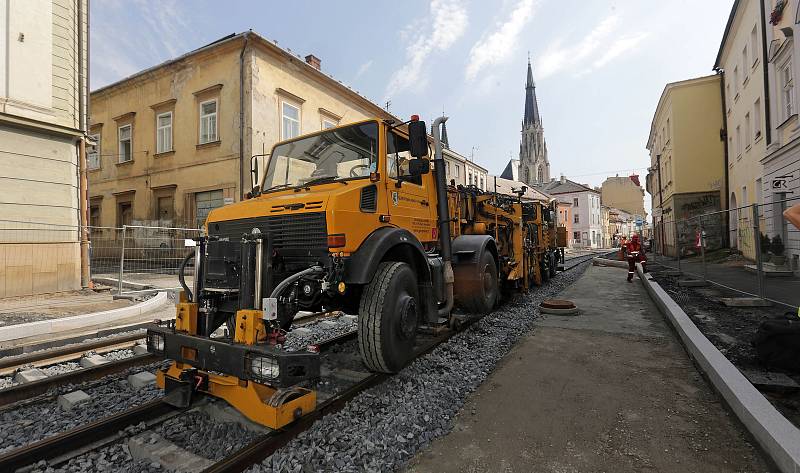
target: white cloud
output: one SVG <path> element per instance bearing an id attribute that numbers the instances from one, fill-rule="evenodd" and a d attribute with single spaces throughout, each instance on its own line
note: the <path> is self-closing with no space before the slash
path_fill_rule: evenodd
<path id="1" fill-rule="evenodd" d="M 513 51 L 519 35 L 526 24 L 533 16 L 536 4 L 535 0 L 520 0 L 513 9 L 505 23 L 498 24 L 496 29 L 490 34 L 486 34 L 471 48 L 468 64 L 466 68 L 466 79 L 474 79 L 482 68 L 505 61 Z"/>
<path id="2" fill-rule="evenodd" d="M 359 78 L 365 74 L 372 66 L 373 64 L 373 60 L 369 60 L 365 62 L 357 69 L 355 76 L 355 78 Z"/>
<path id="3" fill-rule="evenodd" d="M 468 24 L 468 14 L 463 5 L 457 0 L 431 0 L 430 9 L 433 20 L 433 30 L 431 34 L 421 34 L 417 40 L 410 43 L 406 49 L 406 59 L 403 65 L 394 75 L 387 89 L 387 95 L 392 94 L 418 84 L 424 80 L 423 71 L 427 60 L 434 51 L 444 51 L 450 48 L 464 33 Z"/>
<path id="4" fill-rule="evenodd" d="M 602 56 L 593 63 L 593 68 L 599 68 L 605 65 L 624 53 L 634 49 L 649 35 L 643 32 L 642 33 L 638 33 L 618 39 L 610 46 Z"/>
<path id="5" fill-rule="evenodd" d="M 566 45 L 564 38 L 559 38 L 553 41 L 546 49 L 544 53 L 536 62 L 536 75 L 539 80 L 566 70 L 578 71 L 576 75 L 582 75 L 594 69 L 601 68 L 624 53 L 635 49 L 649 34 L 642 32 L 636 32 L 614 39 L 615 35 L 620 26 L 620 19 L 618 15 L 610 15 L 601 20 L 585 37 L 576 44 Z"/>

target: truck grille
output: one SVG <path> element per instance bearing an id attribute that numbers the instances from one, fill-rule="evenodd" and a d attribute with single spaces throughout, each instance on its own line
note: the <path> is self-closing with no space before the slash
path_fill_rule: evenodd
<path id="1" fill-rule="evenodd" d="M 253 228 L 257 228 L 263 233 L 268 233 L 272 241 L 273 249 L 282 254 L 302 255 L 320 249 L 327 251 L 327 239 L 326 216 L 324 212 L 317 212 L 313 213 L 296 213 L 268 216 L 264 216 L 228 221 L 209 223 L 209 235 L 230 239 L 234 241 L 240 239 L 242 235 L 251 233 Z"/>
<path id="2" fill-rule="evenodd" d="M 275 270 L 274 279 L 276 283 L 285 277 L 318 262 L 325 263 L 328 255 L 326 216 L 325 212 L 315 212 L 313 213 L 294 213 L 279 215 L 262 216 L 236 220 L 208 223 L 208 235 L 223 238 L 228 238 L 232 242 L 237 242 L 241 240 L 242 235 L 251 233 L 253 228 L 257 228 L 263 233 L 269 234 L 276 257 L 272 262 Z M 236 253 L 236 260 L 238 260 L 239 245 L 234 245 Z"/>

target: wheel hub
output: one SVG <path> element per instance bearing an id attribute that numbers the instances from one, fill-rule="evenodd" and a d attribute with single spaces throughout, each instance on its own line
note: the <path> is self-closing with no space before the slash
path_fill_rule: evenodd
<path id="1" fill-rule="evenodd" d="M 411 297 L 406 297 L 401 303 L 399 325 L 399 332 L 402 338 L 406 340 L 413 338 L 416 332 L 417 324 L 417 313 L 415 300 Z"/>

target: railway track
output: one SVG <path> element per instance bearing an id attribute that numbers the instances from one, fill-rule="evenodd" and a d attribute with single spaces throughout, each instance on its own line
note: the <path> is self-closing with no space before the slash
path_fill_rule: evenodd
<path id="1" fill-rule="evenodd" d="M 0 408 L 9 408 L 13 404 L 40 396 L 61 385 L 82 383 L 99 379 L 103 377 L 126 369 L 158 361 L 156 356 L 146 353 L 112 361 L 91 367 L 85 367 L 47 377 L 39 380 L 16 384 L 0 390 Z M 102 354 L 122 349 L 132 349 L 136 342 L 144 339 L 144 333 L 137 333 L 72 345 L 65 347 L 6 358 L 0 361 L 0 376 L 11 376 L 19 370 L 32 367 L 39 368 L 76 361 L 88 353 Z"/>
<path id="2" fill-rule="evenodd" d="M 0 455 L 0 471 L 13 471 L 46 459 L 51 466 L 58 465 L 89 451 L 120 440 L 119 432 L 132 425 L 144 422 L 151 427 L 183 412 L 156 400 L 94 422 L 10 451 Z M 238 472 L 262 461 L 303 432 L 309 429 L 318 420 L 341 409 L 358 394 L 383 382 L 392 376 L 380 373 L 369 373 L 362 367 L 360 371 L 345 369 L 341 370 L 349 383 L 345 385 L 338 383 L 338 389 L 331 393 L 317 385 L 319 403 L 315 411 L 284 428 L 264 434 L 245 447 L 218 461 L 204 471 L 209 472 Z M 420 335 L 421 340 L 417 348 L 417 358 L 427 353 L 459 332 L 454 330 L 448 330 L 435 334 Z M 356 337 L 356 331 L 329 339 L 318 344 L 324 356 L 330 347 L 348 342 Z M 567 272 L 598 255 L 580 255 L 569 259 L 562 272 Z M 340 371 L 334 368 L 328 373 L 328 378 L 340 376 Z M 465 329 L 476 319 L 472 319 L 460 328 Z"/>

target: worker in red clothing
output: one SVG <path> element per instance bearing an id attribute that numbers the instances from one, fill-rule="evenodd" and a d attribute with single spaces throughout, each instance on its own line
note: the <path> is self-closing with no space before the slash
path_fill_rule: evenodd
<path id="1" fill-rule="evenodd" d="M 644 250 L 641 245 L 638 234 L 634 234 L 628 242 L 623 245 L 621 252 L 624 251 L 625 256 L 627 257 L 629 269 L 627 279 L 630 284 L 632 282 L 635 269 L 635 264 L 638 262 L 642 263 L 643 271 L 647 273 L 646 264 L 646 256 Z"/>

